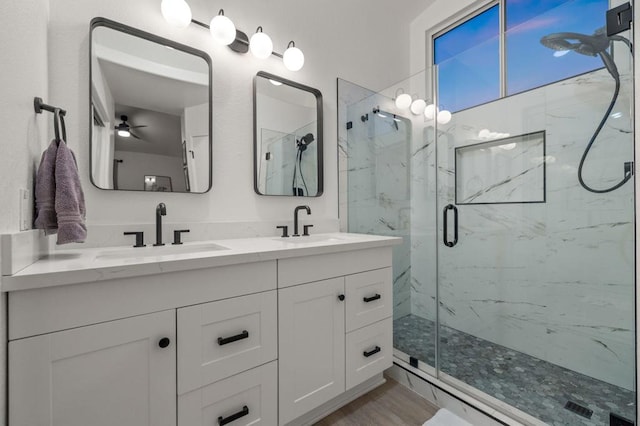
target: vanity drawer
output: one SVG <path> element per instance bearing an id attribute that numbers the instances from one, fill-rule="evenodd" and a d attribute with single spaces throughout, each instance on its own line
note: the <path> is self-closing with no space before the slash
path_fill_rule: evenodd
<path id="1" fill-rule="evenodd" d="M 392 366 L 393 345 L 392 338 L 392 322 L 391 317 L 347 334 L 346 339 L 346 388 L 347 390 L 361 383 L 379 373 Z"/>
<path id="2" fill-rule="evenodd" d="M 203 386 L 273 360 L 277 358 L 277 291 L 266 292 L 177 309 L 178 345 L 178 394 L 180 395 Z"/>
<path id="3" fill-rule="evenodd" d="M 220 420 L 226 418 L 231 426 L 258 425 L 272 426 L 277 424 L 277 360 L 185 394 L 178 397 L 178 426 L 215 425 L 221 424 Z"/>
<path id="4" fill-rule="evenodd" d="M 346 331 L 349 332 L 391 316 L 393 307 L 392 304 L 392 270 L 390 267 L 347 276 L 346 279 Z"/>

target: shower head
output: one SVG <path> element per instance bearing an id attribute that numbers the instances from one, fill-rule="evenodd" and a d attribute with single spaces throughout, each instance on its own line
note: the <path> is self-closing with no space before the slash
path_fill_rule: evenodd
<path id="1" fill-rule="evenodd" d="M 308 145 L 312 143 L 315 139 L 312 133 L 308 133 L 300 139 L 297 143 L 298 148 L 301 152 L 306 150 Z"/>
<path id="2" fill-rule="evenodd" d="M 607 50 L 612 41 L 623 41 L 631 48 L 630 42 L 626 38 L 619 36 L 612 36 L 610 37 L 606 35 L 606 29 L 603 27 L 596 30 L 593 35 L 588 35 L 570 32 L 565 32 L 555 33 L 544 36 L 540 39 L 541 44 L 548 48 L 558 51 L 573 51 L 588 56 L 599 56 L 608 71 L 614 79 L 619 80 L 619 75 L 618 70 L 613 59 Z"/>
<path id="3" fill-rule="evenodd" d="M 607 36 L 603 27 L 595 31 L 593 35 L 588 35 L 570 32 L 561 32 L 543 36 L 540 41 L 545 47 L 558 51 L 574 51 L 581 54 L 589 56 L 596 56 L 601 53 L 606 51 L 610 44 L 610 40 Z"/>

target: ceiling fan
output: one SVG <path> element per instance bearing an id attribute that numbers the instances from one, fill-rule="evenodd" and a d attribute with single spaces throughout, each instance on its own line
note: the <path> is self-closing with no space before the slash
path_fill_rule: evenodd
<path id="1" fill-rule="evenodd" d="M 121 115 L 120 118 L 123 121 L 114 128 L 117 132 L 118 136 L 125 137 L 132 136 L 137 139 L 142 139 L 131 131 L 131 129 L 146 127 L 146 125 L 142 125 L 132 126 L 128 123 L 127 124 L 128 116 L 126 115 Z"/>

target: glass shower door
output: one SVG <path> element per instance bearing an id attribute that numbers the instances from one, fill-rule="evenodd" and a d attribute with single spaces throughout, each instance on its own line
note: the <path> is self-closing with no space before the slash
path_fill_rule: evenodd
<path id="1" fill-rule="evenodd" d="M 578 180 L 579 163 L 603 116 L 607 118 L 583 164 L 582 179 L 593 189 L 609 189 L 627 176 L 633 157 L 633 104 L 631 56 L 626 49 L 616 47 L 615 56 L 621 75 L 621 90 L 612 110 L 608 110 L 615 88 L 615 80 L 605 68 L 455 113 L 450 123 L 436 124 L 436 167 L 438 243 L 437 260 L 438 290 L 438 378 L 506 411 L 510 405 L 526 413 L 524 421 L 568 425 L 608 425 L 610 415 L 635 420 L 634 188 L 632 179 L 613 191 L 603 193 L 587 191 Z"/>

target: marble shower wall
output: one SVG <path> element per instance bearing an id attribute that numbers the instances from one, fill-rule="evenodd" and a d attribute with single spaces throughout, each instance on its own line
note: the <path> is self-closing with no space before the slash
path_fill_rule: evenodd
<path id="1" fill-rule="evenodd" d="M 455 176 L 466 172 L 455 169 L 454 148 L 481 143 L 478 132 L 485 128 L 514 135 L 546 131 L 546 156 L 531 159 L 532 167 L 543 163 L 546 167 L 546 203 L 534 203 L 458 205 L 460 220 L 458 245 L 449 249 L 439 242 L 439 288 L 441 324 L 627 389 L 634 389 L 634 211 L 632 181 L 613 192 L 602 194 L 588 192 L 579 185 L 577 175 L 578 163 L 589 140 L 607 108 L 614 88 L 613 79 L 602 70 L 454 114 L 453 120 L 438 130 L 437 198 L 427 199 L 427 206 L 437 202 L 438 210 L 454 200 Z M 614 110 L 621 117 L 609 119 L 588 156 L 584 168 L 584 180 L 595 188 L 608 188 L 623 178 L 623 164 L 634 159 L 629 80 L 627 80 Z M 423 269 L 413 268 L 412 313 L 432 319 L 432 310 L 428 305 L 434 297 L 432 250 L 413 245 L 412 265 L 423 264 Z M 435 174 L 434 151 L 426 153 L 426 165 Z M 446 357 L 448 351 L 462 350 L 442 342 L 441 356 Z M 513 179 L 503 182 L 513 186 Z M 433 179 L 426 184 L 434 188 Z M 438 215 L 438 228 L 443 226 Z M 422 185 L 414 179 L 413 185 Z"/>
<path id="2" fill-rule="evenodd" d="M 355 232 L 403 237 L 403 244 L 394 248 L 393 263 L 394 291 L 394 318 L 410 314 L 410 280 L 411 274 L 410 251 L 411 243 L 410 184 L 410 169 L 408 163 L 412 122 L 408 119 L 399 117 L 394 120 L 393 104 L 390 99 L 344 80 L 339 80 L 339 143 L 341 196 L 340 201 L 341 229 Z M 381 109 L 380 114 L 374 113 L 374 109 Z"/>

